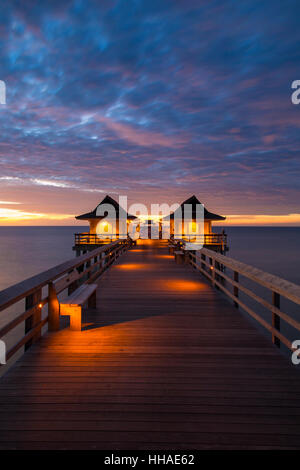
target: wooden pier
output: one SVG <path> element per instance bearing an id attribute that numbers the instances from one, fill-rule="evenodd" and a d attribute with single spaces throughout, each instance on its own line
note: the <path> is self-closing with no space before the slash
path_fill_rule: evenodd
<path id="1" fill-rule="evenodd" d="M 0 449 L 72 449 L 143 450 L 258 449 L 300 449 L 300 371 L 246 318 L 191 265 L 176 265 L 166 242 L 143 240 L 120 257 L 115 257 L 105 248 L 105 256 L 111 268 L 104 270 L 98 282 L 97 307 L 84 310 L 83 331 L 70 331 L 66 317 L 61 318 L 60 330 L 48 333 L 34 343 L 22 357 L 0 380 Z M 19 296 L 31 295 L 35 280 L 24 289 L 19 288 Z M 9 305 L 11 293 L 7 292 L 4 297 L 0 295 L 0 306 Z M 84 258 L 90 277 L 94 283 L 89 255 Z M 58 277 L 58 271 L 44 276 L 41 286 L 46 286 L 50 276 Z M 95 264 L 104 262 L 98 251 L 94 259 Z M 61 268 L 61 272 L 70 272 L 70 266 Z M 76 257 L 76 268 L 84 261 Z M 203 272 L 206 261 L 201 259 Z M 192 255 L 190 261 L 198 266 Z M 213 280 L 221 284 L 214 274 Z"/>

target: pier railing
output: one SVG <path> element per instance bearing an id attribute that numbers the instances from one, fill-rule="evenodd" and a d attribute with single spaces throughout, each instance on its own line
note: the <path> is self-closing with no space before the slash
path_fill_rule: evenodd
<path id="1" fill-rule="evenodd" d="M 127 238 L 127 234 L 122 235 L 112 234 L 92 234 L 88 232 L 83 232 L 81 233 L 75 233 L 75 245 L 101 245 L 106 244 L 119 239 L 125 239 Z"/>
<path id="2" fill-rule="evenodd" d="M 185 253 L 186 258 L 191 265 L 209 279 L 214 287 L 216 287 L 232 299 L 236 307 L 239 307 L 246 312 L 269 332 L 272 336 L 272 342 L 279 347 L 282 342 L 288 348 L 293 351 L 292 341 L 285 336 L 281 331 L 281 320 L 300 332 L 300 322 L 281 310 L 280 305 L 281 296 L 286 299 L 297 305 L 300 305 L 300 286 L 251 266 L 227 257 L 205 248 L 195 252 L 187 251 Z M 256 285 L 262 286 L 270 292 L 272 301 L 268 301 L 244 285 L 243 286 L 241 277 L 249 280 Z M 250 306 L 243 300 L 238 297 L 241 291 L 246 299 L 250 298 L 271 313 L 271 321 L 268 321 L 260 315 Z"/>
<path id="3" fill-rule="evenodd" d="M 202 235 L 194 234 L 187 234 L 183 236 L 181 235 L 183 234 L 176 235 L 175 233 L 174 237 L 174 241 L 179 240 L 177 241 L 181 240 L 185 242 L 189 242 L 200 243 L 204 245 L 222 245 L 224 248 L 227 244 L 227 234 L 223 233 L 212 233 L 208 234 L 200 234 Z"/>
<path id="4" fill-rule="evenodd" d="M 27 349 L 41 336 L 43 327 L 47 324 L 50 331 L 56 330 L 59 318 L 59 312 L 57 306 L 57 297 L 53 295 L 53 284 L 55 280 L 56 290 L 55 294 L 59 294 L 67 290 L 69 294 L 82 284 L 91 282 L 101 275 L 122 253 L 128 249 L 131 244 L 129 239 L 116 241 L 98 248 L 86 254 L 63 263 L 39 274 L 10 287 L 0 292 L 0 312 L 4 312 L 10 307 L 19 302 L 24 300 L 25 304 L 24 311 L 16 316 L 5 324 L 0 327 L 0 339 L 3 339 L 8 333 L 12 332 L 15 328 L 23 323 L 25 324 L 24 335 L 7 351 L 6 360 L 9 360 L 13 356 L 23 347 Z M 48 311 L 44 317 L 43 310 L 44 306 L 48 306 Z"/>
<path id="5" fill-rule="evenodd" d="M 127 239 L 127 234 L 122 235 L 110 234 L 94 234 L 87 232 L 83 232 L 81 233 L 75 233 L 75 245 L 102 245 L 110 242 L 120 238 Z M 204 245 L 220 245 L 224 247 L 227 245 L 227 235 L 224 233 L 212 233 L 210 234 L 204 234 L 200 235 L 194 234 L 189 234 L 182 236 L 182 234 L 173 236 L 177 239 L 181 239 L 185 241 L 192 242 L 202 243 Z"/>

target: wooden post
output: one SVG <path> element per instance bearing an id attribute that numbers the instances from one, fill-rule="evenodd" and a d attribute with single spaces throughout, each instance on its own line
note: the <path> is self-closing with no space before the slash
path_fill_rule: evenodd
<path id="1" fill-rule="evenodd" d="M 103 251 L 101 254 L 101 260 L 102 258 L 101 265 L 102 270 L 104 270 L 105 266 L 105 254 Z"/>
<path id="2" fill-rule="evenodd" d="M 211 278 L 213 287 L 215 287 L 215 259 L 211 258 L 210 259 L 211 268 L 210 266 L 211 274 Z"/>
<path id="3" fill-rule="evenodd" d="M 206 255 L 202 254 L 201 255 L 201 259 L 204 261 L 206 261 Z M 206 267 L 205 263 L 201 263 L 201 267 L 204 271 L 206 268 Z"/>
<path id="4" fill-rule="evenodd" d="M 184 262 L 185 264 L 189 264 L 190 262 L 190 254 L 189 250 L 184 250 Z"/>
<path id="5" fill-rule="evenodd" d="M 38 325 L 41 321 L 41 307 L 39 306 L 42 296 L 42 290 L 41 288 L 36 291 L 25 298 L 25 309 L 28 310 L 35 306 L 33 313 L 30 317 L 25 320 L 25 335 L 33 328 Z M 39 339 L 41 335 L 40 329 L 25 345 L 25 351 L 35 342 Z"/>
<path id="6" fill-rule="evenodd" d="M 220 270 L 220 263 L 218 261 L 214 260 L 214 276 L 216 281 L 220 283 L 221 283 L 222 279 L 219 274 L 216 273 L 216 270 Z M 218 285 L 215 284 L 215 288 L 218 290 L 220 289 Z"/>
<path id="7" fill-rule="evenodd" d="M 280 318 L 277 314 L 272 312 L 272 325 L 276 330 L 280 331 Z M 273 291 L 272 294 L 272 303 L 276 308 L 280 309 L 280 294 L 277 294 L 279 293 Z M 275 335 L 277 334 L 272 333 L 272 341 L 279 349 L 280 347 L 280 339 Z"/>
<path id="8" fill-rule="evenodd" d="M 168 249 L 169 247 L 169 254 L 172 255 L 174 254 L 175 246 L 173 245 L 169 245 Z"/>
<path id="9" fill-rule="evenodd" d="M 99 271 L 100 267 L 101 266 L 97 264 L 98 259 L 98 255 L 97 254 L 94 258 L 94 260 L 93 264 L 96 265 L 95 268 L 96 271 Z"/>
<path id="10" fill-rule="evenodd" d="M 234 281 L 238 283 L 239 281 L 239 273 L 236 271 L 234 271 Z M 237 286 L 234 286 L 234 296 L 238 298 L 239 296 L 239 290 Z M 235 307 L 238 308 L 239 306 L 240 305 L 236 302 L 234 302 Z"/>
<path id="11" fill-rule="evenodd" d="M 194 250 L 190 253 L 193 253 L 191 254 L 195 256 L 193 257 L 192 255 L 190 258 L 190 262 L 192 266 L 195 270 L 197 269 L 198 261 L 197 255 L 197 251 Z M 196 264 L 192 264 L 191 262 L 192 261 Z"/>
<path id="12" fill-rule="evenodd" d="M 58 331 L 59 329 L 59 304 L 55 288 L 53 282 L 48 283 L 48 330 L 51 331 Z"/>
<path id="13" fill-rule="evenodd" d="M 86 265 L 85 269 L 88 269 L 91 265 L 91 260 L 88 260 L 86 263 Z M 91 273 L 89 270 L 86 275 L 87 275 L 87 279 L 89 279 L 91 275 Z"/>
<path id="14" fill-rule="evenodd" d="M 184 264 L 184 252 L 180 250 L 174 252 L 175 262 L 177 264 Z"/>

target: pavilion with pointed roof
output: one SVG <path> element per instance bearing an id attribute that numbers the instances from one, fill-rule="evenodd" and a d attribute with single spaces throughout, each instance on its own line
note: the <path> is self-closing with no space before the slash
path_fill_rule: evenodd
<path id="1" fill-rule="evenodd" d="M 128 232 L 128 226 L 136 217 L 127 213 L 119 204 L 118 202 L 108 195 L 106 195 L 102 201 L 96 206 L 94 210 L 75 217 L 78 220 L 85 220 L 89 222 L 89 235 L 94 235 L 94 239 L 97 233 L 98 238 L 106 238 L 115 239 L 119 237 L 120 233 L 119 224 L 120 218 L 127 221 L 127 234 Z M 111 219 L 110 221 L 109 207 L 113 207 L 115 212 L 115 225 Z M 88 239 L 92 240 L 93 236 Z"/>
<path id="2" fill-rule="evenodd" d="M 164 218 L 165 221 L 170 219 L 170 235 L 174 237 L 175 227 L 174 220 L 177 214 L 182 221 L 182 234 L 183 238 L 195 235 L 195 233 L 199 235 L 203 235 L 206 242 L 205 245 L 218 244 L 218 240 L 222 238 L 223 240 L 222 234 L 216 235 L 218 234 L 213 234 L 212 227 L 212 221 L 221 221 L 226 219 L 226 217 L 216 214 L 207 210 L 203 204 L 204 210 L 204 233 L 198 233 L 200 229 L 197 226 L 197 206 L 201 205 L 201 203 L 197 197 L 193 195 L 181 203 L 179 207 L 173 212 L 168 216 Z M 187 220 L 187 214 L 186 216 L 185 206 L 190 206 L 191 212 L 188 216 L 192 216 Z M 203 231 L 203 224 L 202 229 Z"/>
<path id="3" fill-rule="evenodd" d="M 94 249 L 97 245 L 128 236 L 130 223 L 134 220 L 139 218 L 126 212 L 112 197 L 106 195 L 102 201 L 92 211 L 76 216 L 76 220 L 85 220 L 89 222 L 89 232 L 75 234 L 75 248 L 77 255 L 88 250 Z M 202 205 L 197 197 L 194 195 L 184 201 L 178 208 L 168 216 L 161 218 L 157 221 L 160 240 L 169 238 L 169 236 L 177 238 L 175 233 L 176 212 L 180 213 L 182 224 L 179 228 L 183 239 L 190 239 L 196 235 L 204 239 L 204 246 L 224 252 L 224 248 L 226 245 L 226 236 L 224 232 L 217 234 L 212 232 L 212 222 L 225 220 L 225 217 L 211 212 L 204 207 L 204 225 L 197 220 L 197 206 Z M 153 222 L 151 218 L 143 222 L 143 225 L 147 225 L 148 238 L 152 238 Z M 190 217 L 188 221 L 184 210 L 187 205 L 191 206 L 189 214 Z M 108 210 L 113 207 L 114 216 L 112 217 Z M 137 227 L 137 232 L 141 231 L 141 220 Z M 167 224 L 169 229 L 165 230 Z M 126 226 L 122 222 L 126 221 Z"/>

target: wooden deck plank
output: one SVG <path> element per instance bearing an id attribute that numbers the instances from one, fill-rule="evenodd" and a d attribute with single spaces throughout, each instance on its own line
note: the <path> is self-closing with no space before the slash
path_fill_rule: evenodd
<path id="1" fill-rule="evenodd" d="M 144 241 L 119 259 L 100 279 L 97 290 L 98 308 L 83 311 L 83 332 L 71 332 L 67 327 L 56 333 L 48 334 L 31 348 L 0 381 L 0 449 L 159 449 L 300 448 L 300 372 L 237 310 L 220 294 L 212 289 L 195 270 L 185 265 L 177 265 L 168 253 L 167 243 Z"/>

